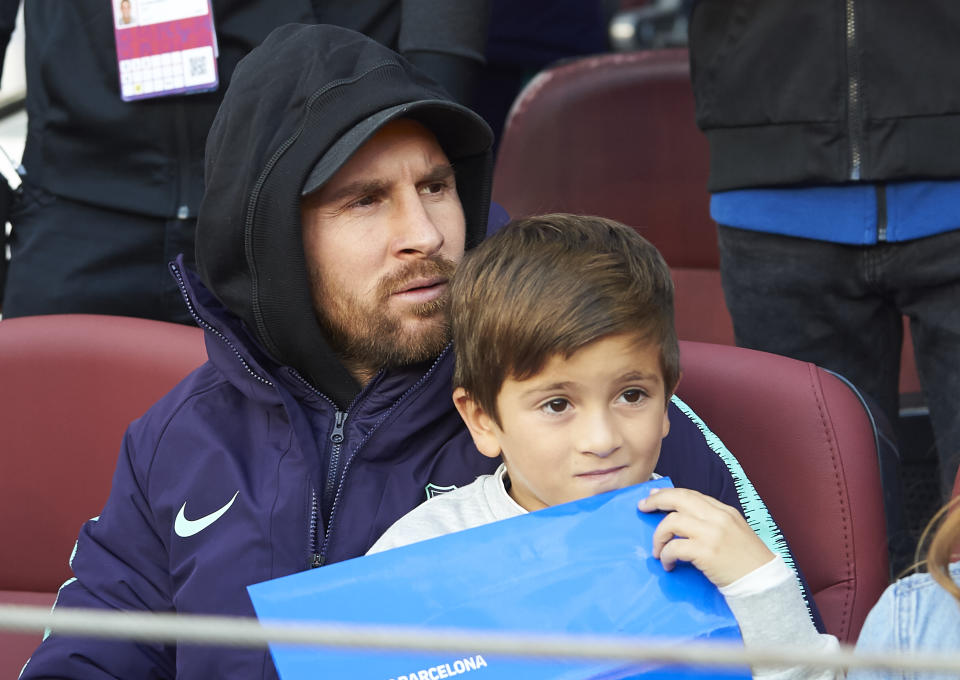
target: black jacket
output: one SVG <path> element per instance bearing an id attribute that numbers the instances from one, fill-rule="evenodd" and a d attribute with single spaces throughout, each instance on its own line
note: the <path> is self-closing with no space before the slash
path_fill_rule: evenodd
<path id="1" fill-rule="evenodd" d="M 211 0 L 220 53 L 218 67 L 220 84 L 217 92 L 125 102 L 120 99 L 111 0 L 30 0 L 25 3 L 28 133 L 23 162 L 29 182 L 59 196 L 112 209 L 164 218 L 196 216 L 203 189 L 202 157 L 207 134 L 237 62 L 277 27 L 291 22 L 312 23 L 319 19 L 365 32 L 389 45 L 407 51 L 425 67 L 458 77 L 457 66 L 481 62 L 488 0 L 449 3 L 436 0 L 382 0 L 359 2 L 352 0 Z M 0 44 L 9 37 L 19 0 L 0 0 Z"/>
<path id="2" fill-rule="evenodd" d="M 960 1 L 941 0 L 700 0 L 695 7 L 690 22 L 690 56 L 698 123 L 709 139 L 711 154 L 710 190 L 715 191 L 768 185 L 821 184 L 902 179 L 960 177 L 960 37 Z"/>
<path id="3" fill-rule="evenodd" d="M 25 4 L 28 134 L 23 161 L 29 181 L 57 195 L 87 203 L 157 217 L 175 217 L 184 205 L 189 216 L 196 215 L 202 192 L 202 160 L 205 137 L 236 63 L 274 28 L 290 21 L 313 21 L 311 0 L 275 0 L 269 3 L 246 0 L 213 0 L 212 6 L 218 35 L 220 88 L 217 92 L 125 102 L 120 99 L 111 2 L 100 0 L 30 0 Z"/>

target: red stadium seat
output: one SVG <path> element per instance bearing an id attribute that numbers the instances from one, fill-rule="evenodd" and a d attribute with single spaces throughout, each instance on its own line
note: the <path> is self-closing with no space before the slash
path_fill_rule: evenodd
<path id="1" fill-rule="evenodd" d="M 696 128 L 687 50 L 676 48 L 600 55 L 569 61 L 543 71 L 519 94 L 507 119 L 495 166 L 493 198 L 514 217 L 554 211 L 602 215 L 632 226 L 657 246 L 672 269 L 676 286 L 676 325 L 681 339 L 734 345 L 733 327 L 723 297 L 720 281 L 716 228 L 709 215 L 707 183 L 710 154 L 705 136 Z M 906 338 L 901 369 L 901 393 L 920 392 L 911 343 Z"/>
<path id="2" fill-rule="evenodd" d="M 748 349 L 681 341 L 682 376 L 677 395 L 693 408 L 736 456 L 785 535 L 808 582 L 828 631 L 844 642 L 855 642 L 865 617 L 889 581 L 886 529 L 876 434 L 873 423 L 856 392 L 836 376 L 809 363 Z"/>
<path id="3" fill-rule="evenodd" d="M 4 547 L 4 559 L 0 561 L 0 603 L 52 605 L 58 587 L 71 576 L 68 562 L 81 524 L 99 513 L 108 494 L 119 445 L 127 425 L 207 358 L 202 333 L 197 327 L 133 318 L 90 315 L 51 315 L 2 320 L 0 324 L 0 435 L 3 441 L 0 480 L 0 542 Z M 4 634 L 0 634 L 0 677 L 16 677 L 40 639 L 40 634 Z"/>

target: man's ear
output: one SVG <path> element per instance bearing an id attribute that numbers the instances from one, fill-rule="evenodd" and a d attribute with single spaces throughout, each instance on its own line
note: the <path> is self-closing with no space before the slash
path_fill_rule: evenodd
<path id="1" fill-rule="evenodd" d="M 453 393 L 453 401 L 457 410 L 470 433 L 476 447 L 483 455 L 493 458 L 498 457 L 501 453 L 498 428 L 490 415 L 486 413 L 482 406 L 471 397 L 463 387 L 456 387 Z"/>

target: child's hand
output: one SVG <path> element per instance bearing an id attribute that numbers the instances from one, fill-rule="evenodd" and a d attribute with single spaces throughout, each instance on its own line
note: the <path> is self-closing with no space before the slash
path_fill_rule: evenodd
<path id="1" fill-rule="evenodd" d="M 718 587 L 726 586 L 773 559 L 773 554 L 749 526 L 737 510 L 697 491 L 677 488 L 652 489 L 651 495 L 638 503 L 639 510 L 646 512 L 664 511 L 669 513 L 658 525 L 653 538 L 653 555 L 660 560 L 667 571 L 671 571 L 678 560 L 690 562 Z"/>

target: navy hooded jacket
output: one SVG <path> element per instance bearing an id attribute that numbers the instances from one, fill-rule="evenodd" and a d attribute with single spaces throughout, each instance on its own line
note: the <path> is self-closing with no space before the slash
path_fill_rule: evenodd
<path id="1" fill-rule="evenodd" d="M 254 616 L 245 586 L 363 554 L 395 520 L 434 493 L 493 471 L 498 463 L 477 453 L 450 400 L 453 358 L 449 348 L 434 361 L 379 373 L 364 387 L 356 383 L 326 344 L 314 316 L 300 238 L 299 190 L 314 163 L 341 133 L 374 112 L 404 101 L 447 96 L 395 54 L 360 35 L 328 26 L 289 26 L 277 30 L 238 67 L 210 135 L 207 151 L 207 188 L 198 226 L 197 251 L 202 281 L 178 264 L 171 267 L 192 313 L 205 332 L 208 360 L 129 427 L 122 443 L 111 493 L 100 516 L 83 525 L 71 563 L 75 576 L 60 589 L 57 607 Z M 275 678 L 276 674 L 267 651 L 73 638 L 51 635 L 26 665 L 22 678 Z M 738 508 L 755 503 L 738 465 L 693 415 L 673 405 L 657 471 Z M 468 247 L 482 239 L 488 214 L 490 159 L 489 154 L 451 159 L 466 217 Z M 776 541 L 777 530 L 768 517 L 759 528 Z"/>

